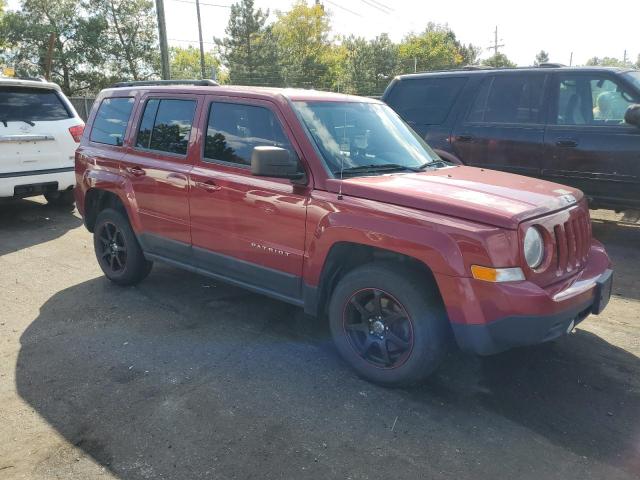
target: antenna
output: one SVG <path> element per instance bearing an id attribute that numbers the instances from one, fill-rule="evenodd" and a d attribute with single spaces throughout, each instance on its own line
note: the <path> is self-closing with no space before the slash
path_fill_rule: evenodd
<path id="1" fill-rule="evenodd" d="M 340 182 L 338 195 L 338 199 L 341 200 L 343 199 L 342 192 L 343 174 L 344 168 L 344 156 L 342 153 L 340 156 L 341 159 L 340 180 Z M 346 139 L 347 116 L 347 114 L 346 109 L 344 113 L 343 136 L 343 146 Z"/>

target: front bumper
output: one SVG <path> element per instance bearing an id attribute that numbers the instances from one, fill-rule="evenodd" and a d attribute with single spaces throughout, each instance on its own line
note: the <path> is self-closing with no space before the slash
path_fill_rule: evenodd
<path id="1" fill-rule="evenodd" d="M 462 350 L 481 355 L 489 355 L 520 346 L 539 344 L 561 336 L 591 314 L 598 314 L 603 310 L 610 296 L 612 277 L 609 259 L 600 242 L 594 241 L 585 268 L 570 279 L 546 288 L 542 288 L 530 282 L 492 283 L 467 278 L 447 279 L 442 280 L 448 287 L 440 286 L 456 340 Z"/>

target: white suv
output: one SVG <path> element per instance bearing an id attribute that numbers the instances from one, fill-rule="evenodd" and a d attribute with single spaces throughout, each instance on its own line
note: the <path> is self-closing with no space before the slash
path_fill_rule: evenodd
<path id="1" fill-rule="evenodd" d="M 75 184 L 74 165 L 74 155 L 84 129 L 84 123 L 58 85 L 44 81 L 0 78 L 0 198 L 19 198 L 44 195 L 49 203 L 64 205 L 71 205 L 74 201 L 72 188 Z"/>

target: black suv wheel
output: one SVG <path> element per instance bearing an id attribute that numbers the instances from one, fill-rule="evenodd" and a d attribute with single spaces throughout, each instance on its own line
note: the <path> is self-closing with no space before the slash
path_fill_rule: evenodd
<path id="1" fill-rule="evenodd" d="M 105 275 L 113 282 L 122 285 L 131 285 L 141 282 L 150 272 L 153 264 L 146 259 L 131 227 L 126 217 L 121 213 L 112 209 L 106 209 L 98 214 L 94 230 L 94 246 L 98 262 Z"/>
<path id="2" fill-rule="evenodd" d="M 388 386 L 397 386 L 416 383 L 426 378 L 438 367 L 446 352 L 449 341 L 447 321 L 439 297 L 430 284 L 420 275 L 410 269 L 401 268 L 391 263 L 373 263 L 355 269 L 343 277 L 335 289 L 330 302 L 329 318 L 332 335 L 338 350 L 360 375 L 368 380 Z"/>

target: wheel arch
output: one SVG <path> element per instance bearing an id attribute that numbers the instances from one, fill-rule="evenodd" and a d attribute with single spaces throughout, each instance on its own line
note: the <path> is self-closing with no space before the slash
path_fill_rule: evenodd
<path id="1" fill-rule="evenodd" d="M 131 218 L 127 210 L 125 202 L 120 198 L 120 196 L 112 191 L 100 188 L 91 188 L 85 193 L 84 208 L 84 222 L 87 229 L 91 232 L 93 232 L 98 214 L 106 208 L 112 208 L 123 213 L 131 222 Z"/>
<path id="2" fill-rule="evenodd" d="M 305 285 L 306 289 L 313 292 L 305 292 L 305 312 L 315 316 L 323 316 L 326 312 L 327 307 L 335 286 L 347 273 L 360 266 L 370 263 L 379 262 L 396 263 L 418 274 L 425 281 L 425 288 L 431 287 L 441 300 L 441 296 L 436 277 L 431 267 L 419 259 L 399 252 L 365 244 L 346 241 L 339 241 L 332 245 L 325 259 L 317 287 L 309 287 Z"/>

